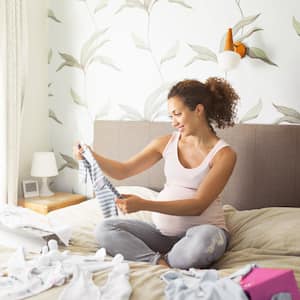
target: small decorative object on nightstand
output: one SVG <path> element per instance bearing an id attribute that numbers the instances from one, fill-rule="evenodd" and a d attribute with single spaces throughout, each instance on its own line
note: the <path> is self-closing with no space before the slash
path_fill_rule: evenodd
<path id="1" fill-rule="evenodd" d="M 24 198 L 38 197 L 39 196 L 39 192 L 38 181 L 36 180 L 23 180 L 23 192 Z"/>
<path id="2" fill-rule="evenodd" d="M 66 193 L 62 192 L 58 192 L 53 195 L 54 196 L 44 197 L 25 198 L 20 199 L 18 204 L 23 207 L 31 209 L 39 213 L 46 214 L 53 210 L 59 209 L 68 206 L 78 204 L 83 201 L 86 200 L 86 196 L 78 194 Z"/>

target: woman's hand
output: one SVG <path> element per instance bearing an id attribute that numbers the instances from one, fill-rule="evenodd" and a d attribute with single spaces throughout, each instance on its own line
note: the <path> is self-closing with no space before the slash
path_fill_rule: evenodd
<path id="1" fill-rule="evenodd" d="M 77 141 L 73 148 L 73 154 L 75 158 L 75 159 L 79 160 L 83 160 L 82 151 L 83 153 L 83 148 L 85 147 L 89 148 L 92 152 L 93 154 L 93 152 L 90 146 L 83 144 L 85 145 L 82 145 L 78 142 Z"/>
<path id="2" fill-rule="evenodd" d="M 75 142 L 77 143 L 73 146 L 73 155 L 75 158 L 75 159 L 79 160 L 83 160 L 82 151 L 83 153 L 83 148 L 81 147 L 79 142 Z"/>
<path id="3" fill-rule="evenodd" d="M 122 198 L 118 198 L 116 199 L 116 203 L 119 209 L 124 213 L 131 213 L 139 211 L 144 209 L 144 205 L 146 200 L 135 195 L 127 194 L 122 194 Z"/>

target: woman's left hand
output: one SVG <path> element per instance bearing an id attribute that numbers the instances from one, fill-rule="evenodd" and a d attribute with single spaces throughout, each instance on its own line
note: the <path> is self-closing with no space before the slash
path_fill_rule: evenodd
<path id="1" fill-rule="evenodd" d="M 122 194 L 122 198 L 118 198 L 116 199 L 116 203 L 119 209 L 124 213 L 132 213 L 141 210 L 143 210 L 143 205 L 146 200 L 139 197 L 135 195 L 129 194 Z"/>

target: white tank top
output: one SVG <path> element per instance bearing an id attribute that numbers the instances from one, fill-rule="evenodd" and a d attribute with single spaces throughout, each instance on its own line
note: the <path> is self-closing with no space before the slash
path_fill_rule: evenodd
<path id="1" fill-rule="evenodd" d="M 179 200 L 193 198 L 199 186 L 209 171 L 211 162 L 215 154 L 224 147 L 228 146 L 227 143 L 220 139 L 210 151 L 198 167 L 194 168 L 185 168 L 180 162 L 178 156 L 178 143 L 180 135 L 180 132 L 174 132 L 163 152 L 163 157 L 165 161 L 164 170 L 166 178 L 166 182 L 163 189 L 159 194 L 156 201 L 162 201 Z M 221 203 L 219 197 L 209 205 L 209 207 L 198 216 L 177 216 L 153 212 L 152 215 L 152 220 L 161 233 L 168 236 L 176 236 L 184 234 L 189 227 L 204 224 L 212 224 L 227 230 L 225 223 L 224 215 Z"/>

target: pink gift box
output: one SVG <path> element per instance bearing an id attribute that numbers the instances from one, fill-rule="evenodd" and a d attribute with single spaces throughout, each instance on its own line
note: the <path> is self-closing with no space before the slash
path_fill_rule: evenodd
<path id="1" fill-rule="evenodd" d="M 251 300 L 271 300 L 272 296 L 278 293 L 290 293 L 293 300 L 300 300 L 300 295 L 294 275 L 292 270 L 286 269 L 257 268 L 254 268 L 251 272 L 246 275 L 241 279 L 240 284 Z"/>

